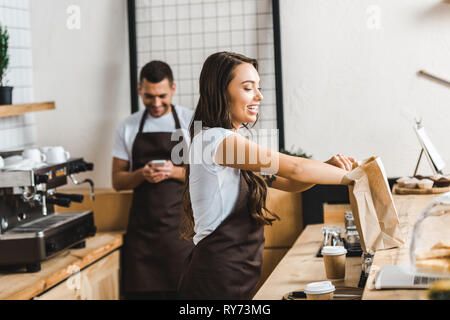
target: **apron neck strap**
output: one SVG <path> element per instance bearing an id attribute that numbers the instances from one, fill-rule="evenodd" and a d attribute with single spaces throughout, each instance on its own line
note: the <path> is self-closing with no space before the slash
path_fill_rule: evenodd
<path id="1" fill-rule="evenodd" d="M 176 130 L 181 128 L 178 116 L 175 109 L 174 105 L 171 105 L 171 112 L 173 116 L 175 123 Z M 143 129 L 144 124 L 147 117 L 148 112 L 149 111 L 145 110 L 142 117 L 140 122 L 139 131 L 137 132 L 141 133 Z"/>
<path id="2" fill-rule="evenodd" d="M 175 107 L 176 106 L 172 105 L 172 112 L 175 123 L 176 129 L 180 129 L 181 128 L 179 119 L 175 109 Z"/>

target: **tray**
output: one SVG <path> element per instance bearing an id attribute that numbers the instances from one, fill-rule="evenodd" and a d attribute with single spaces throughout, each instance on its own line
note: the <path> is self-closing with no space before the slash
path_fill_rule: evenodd
<path id="1" fill-rule="evenodd" d="M 439 194 L 443 193 L 450 192 L 450 186 L 448 187 L 434 187 L 430 189 L 406 188 L 399 187 L 396 183 L 393 187 L 393 193 L 395 194 L 406 195 L 433 194 Z"/>
<path id="2" fill-rule="evenodd" d="M 361 300 L 362 298 L 363 288 L 345 287 L 336 287 L 333 300 Z M 299 291 L 290 292 L 283 295 L 282 300 L 306 300 L 306 294 L 304 294 L 303 290 L 299 290 Z"/>

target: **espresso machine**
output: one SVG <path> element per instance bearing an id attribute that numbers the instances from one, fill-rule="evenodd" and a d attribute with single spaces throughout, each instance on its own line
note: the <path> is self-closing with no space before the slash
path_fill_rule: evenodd
<path id="1" fill-rule="evenodd" d="M 90 183 L 91 197 L 94 198 L 94 183 L 89 179 L 79 182 L 75 179 L 74 174 L 93 170 L 93 164 L 86 162 L 81 158 L 70 158 L 64 162 L 50 165 L 44 163 L 37 167 L 14 170 L 0 170 L 0 269 L 14 270 L 25 267 L 27 272 L 38 272 L 41 268 L 41 262 L 48 259 L 69 248 L 83 248 L 87 237 L 94 236 L 96 232 L 93 211 L 55 213 L 55 205 L 66 207 L 70 207 L 71 202 L 83 202 L 83 195 L 58 193 L 56 188 L 66 185 L 70 178 L 74 184 Z M 8 152 L 0 152 L 0 156 L 4 158 L 21 154 L 22 150 Z"/>

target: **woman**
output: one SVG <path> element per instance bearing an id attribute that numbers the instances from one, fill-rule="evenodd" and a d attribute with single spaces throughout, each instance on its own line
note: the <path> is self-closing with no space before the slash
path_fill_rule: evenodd
<path id="1" fill-rule="evenodd" d="M 278 217 L 266 208 L 267 185 L 284 191 L 299 192 L 307 189 L 316 184 L 346 184 L 345 174 L 352 166 L 354 159 L 343 156 L 335 156 L 327 163 L 280 154 L 253 143 L 237 133 L 238 129 L 257 120 L 260 103 L 263 99 L 259 86 L 260 79 L 257 70 L 257 61 L 235 53 L 221 52 L 212 55 L 205 61 L 200 78 L 200 97 L 190 129 L 192 141 L 183 198 L 185 213 L 185 220 L 181 230 L 183 236 L 194 241 L 195 247 L 188 259 L 179 287 L 181 299 L 251 299 L 260 276 L 264 243 L 264 225 L 271 224 Z M 270 168 L 278 172 L 265 181 L 258 173 Z M 197 130 L 198 121 L 202 122 Z"/>

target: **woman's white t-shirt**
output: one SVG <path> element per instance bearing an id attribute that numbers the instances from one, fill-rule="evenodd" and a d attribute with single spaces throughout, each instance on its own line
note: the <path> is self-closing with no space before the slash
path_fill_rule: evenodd
<path id="1" fill-rule="evenodd" d="M 195 245 L 201 240 L 213 232 L 233 210 L 239 194 L 240 180 L 240 170 L 219 165 L 215 162 L 214 158 L 218 147 L 224 139 L 235 132 L 222 128 L 218 127 L 204 130 L 197 134 L 193 139 L 190 148 L 189 159 L 190 163 L 189 188 L 195 226 L 194 227 L 195 234 L 193 241 Z"/>

